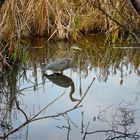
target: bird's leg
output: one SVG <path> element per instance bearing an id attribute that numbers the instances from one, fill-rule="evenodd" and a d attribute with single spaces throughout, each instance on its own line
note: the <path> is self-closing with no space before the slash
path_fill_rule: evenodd
<path id="1" fill-rule="evenodd" d="M 57 76 L 58 73 L 55 71 L 53 71 L 54 76 Z"/>
<path id="2" fill-rule="evenodd" d="M 60 74 L 63 75 L 63 71 L 60 71 Z"/>

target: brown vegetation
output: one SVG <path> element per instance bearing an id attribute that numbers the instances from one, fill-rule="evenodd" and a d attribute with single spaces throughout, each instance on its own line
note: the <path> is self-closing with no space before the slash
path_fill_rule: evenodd
<path id="1" fill-rule="evenodd" d="M 83 34 L 98 33 L 106 33 L 106 39 L 111 41 L 113 43 L 117 42 L 121 43 L 125 40 L 129 41 L 133 37 L 138 44 L 140 44 L 139 40 L 138 35 L 140 24 L 140 19 L 132 5 L 128 0 L 120 0 L 116 1 L 110 0 L 99 0 L 95 1 L 85 0 L 40 0 L 37 1 L 33 0 L 3 0 L 0 4 L 0 65 L 0 71 L 2 68 L 2 66 L 9 66 L 7 60 L 11 59 L 11 55 L 14 59 L 18 58 L 17 54 L 19 53 L 18 49 L 21 48 L 20 42 L 22 37 L 42 36 L 47 38 L 48 40 L 53 39 L 60 39 L 58 40 L 68 39 L 75 40 L 82 36 L 83 38 Z M 22 55 L 22 60 L 26 61 L 26 54 L 24 51 Z"/>
<path id="2" fill-rule="evenodd" d="M 15 36 L 19 38 L 23 36 L 46 36 L 49 38 L 56 37 L 60 39 L 69 38 L 67 37 L 77 38 L 78 34 L 82 33 L 93 32 L 98 31 L 103 32 L 107 31 L 115 35 L 114 38 L 118 35 L 122 27 L 129 28 L 129 31 L 131 25 L 131 30 L 139 28 L 138 26 L 140 25 L 138 16 L 137 16 L 128 0 L 120 0 L 116 1 L 110 0 L 100 0 L 96 1 L 82 0 L 39 0 L 38 1 L 32 0 L 6 0 L 0 10 L 0 33 L 1 38 L 7 39 L 7 38 L 11 41 Z"/>

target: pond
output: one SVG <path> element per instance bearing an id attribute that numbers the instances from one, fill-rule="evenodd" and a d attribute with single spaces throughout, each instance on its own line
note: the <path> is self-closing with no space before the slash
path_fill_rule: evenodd
<path id="1" fill-rule="evenodd" d="M 104 44 L 104 37 L 93 36 L 80 39 L 76 42 L 69 42 L 55 41 L 47 42 L 44 38 L 28 40 L 24 40 L 20 45 L 26 52 L 26 61 L 16 63 L 12 70 L 6 70 L 6 72 L 0 75 L 0 111 L 0 137 L 4 139 L 5 137 L 10 140 L 36 140 L 40 139 L 44 140 L 48 139 L 49 140 L 72 140 L 76 139 L 81 140 L 94 140 L 92 139 L 100 140 L 111 139 L 109 140 L 118 139 L 139 139 L 140 133 L 140 56 L 140 49 L 121 46 L 112 46 L 110 47 Z M 71 57 L 73 52 L 75 54 L 73 67 L 64 71 L 63 74 L 58 73 L 54 73 L 50 70 L 45 70 L 46 65 L 52 61 L 61 58 Z M 73 45 L 74 51 L 71 50 Z"/>

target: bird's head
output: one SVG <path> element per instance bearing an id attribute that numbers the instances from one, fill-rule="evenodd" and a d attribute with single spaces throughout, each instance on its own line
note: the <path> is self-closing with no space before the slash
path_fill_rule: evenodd
<path id="1" fill-rule="evenodd" d="M 75 44 L 71 46 L 69 54 L 69 57 L 73 59 L 75 58 L 77 53 L 82 51 L 82 49 L 77 45 Z"/>
<path id="2" fill-rule="evenodd" d="M 73 53 L 78 52 L 83 50 L 77 45 L 75 43 L 72 47 L 71 45 L 71 50 Z"/>

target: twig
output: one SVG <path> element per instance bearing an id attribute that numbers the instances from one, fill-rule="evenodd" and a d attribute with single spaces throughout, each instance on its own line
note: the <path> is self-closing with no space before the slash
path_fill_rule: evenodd
<path id="1" fill-rule="evenodd" d="M 71 119 L 68 115 L 67 113 L 66 115 L 67 117 L 72 124 L 76 127 L 78 127 Z"/>
<path id="2" fill-rule="evenodd" d="M 81 106 L 80 106 L 75 107 L 74 105 L 74 107 L 63 112 L 57 114 L 51 115 L 46 116 L 37 118 L 31 120 L 31 122 L 44 119 L 51 118 L 55 118 L 63 115 L 74 110 L 82 107 L 82 104 Z"/>
<path id="3" fill-rule="evenodd" d="M 75 107 L 76 107 L 82 102 L 84 98 L 87 94 L 90 88 L 95 80 L 95 76 L 92 80 L 92 81 L 88 87 L 85 93 L 81 99 L 77 104 Z"/>
<path id="4" fill-rule="evenodd" d="M 60 126 L 62 127 L 58 126 L 56 126 L 60 129 L 63 129 L 64 128 L 68 130 L 67 136 L 67 140 L 69 140 L 70 133 L 71 129 L 70 120 L 66 117 L 68 116 L 63 115 L 63 116 L 66 120 L 68 124 L 68 126 Z"/>
<path id="5" fill-rule="evenodd" d="M 68 127 L 67 140 L 69 140 L 70 133 L 71 129 L 70 121 L 69 118 L 68 118 L 64 115 L 63 115 L 66 120 L 67 120 L 68 126 Z"/>
<path id="6" fill-rule="evenodd" d="M 86 134 L 90 134 L 101 133 L 112 133 L 119 134 L 119 136 L 114 137 L 113 139 L 122 137 L 126 138 L 126 137 L 130 138 L 139 139 L 140 136 L 136 134 L 137 132 L 129 134 L 130 133 L 124 133 L 119 131 L 111 130 L 99 130 L 91 132 L 86 132 Z M 112 138 L 110 139 L 107 140 L 112 140 Z"/>
<path id="7" fill-rule="evenodd" d="M 62 97 L 62 95 L 64 95 L 64 93 L 55 99 L 54 101 L 53 101 L 48 105 L 44 108 L 38 113 L 34 117 L 28 119 L 27 115 L 25 113 L 19 106 L 17 102 L 17 107 L 24 115 L 26 119 L 26 121 L 18 127 L 12 130 L 13 130 L 2 136 L 0 136 L 0 139 L 3 139 L 16 132 L 26 125 L 32 122 L 32 121 L 39 120 L 39 119 L 34 119 L 35 117 L 37 117 L 41 112 L 44 111 L 47 107 L 49 107 L 51 104 L 54 103 L 56 100 L 58 100 L 59 98 Z M 45 118 L 51 118 L 52 116 L 49 116 Z M 34 120 L 33 119 L 34 119 Z"/>
<path id="8" fill-rule="evenodd" d="M 29 121 L 27 116 L 25 112 L 19 107 L 19 102 L 17 100 L 16 103 L 17 109 L 21 111 L 25 117 L 26 118 L 26 122 L 28 122 Z"/>
<path id="9" fill-rule="evenodd" d="M 67 128 L 65 129 L 69 129 L 69 127 L 65 126 L 60 126 L 62 127 L 59 126 L 55 126 L 58 127 L 60 129 Z"/>
<path id="10" fill-rule="evenodd" d="M 81 125 L 81 133 L 85 132 L 84 131 L 83 128 L 84 130 L 84 121 L 83 123 L 84 119 L 83 117 L 84 113 L 85 112 L 81 112 L 82 118 L 81 122 L 82 120 Z"/>
<path id="11" fill-rule="evenodd" d="M 85 140 L 87 133 L 88 128 L 90 124 L 90 121 L 89 121 L 87 126 L 83 137 L 82 140 Z"/>
<path id="12" fill-rule="evenodd" d="M 112 48 L 119 49 L 130 49 L 135 50 L 136 49 L 140 49 L 140 47 L 114 47 Z"/>
<path id="13" fill-rule="evenodd" d="M 55 118 L 66 115 L 67 113 L 79 108 L 83 106 L 82 105 L 78 105 L 83 101 L 84 97 L 88 94 L 87 93 L 92 85 L 95 79 L 94 77 L 91 83 L 87 89 L 84 95 L 78 103 L 73 107 L 63 112 L 57 113 L 59 114 L 50 115 L 42 117 L 38 117 L 40 114 L 54 103 L 64 95 L 64 93 L 62 94 L 50 103 L 40 111 L 32 117 L 30 118 L 28 118 L 24 111 L 20 108 L 18 102 L 17 103 L 17 107 L 24 115 L 26 119 L 26 121 L 18 127 L 14 129 L 6 134 L 2 136 L 0 136 L 0 139 L 4 139 L 10 135 L 16 132 L 23 127 L 28 124 L 34 121 L 43 120 L 41 119 Z M 71 122 L 76 126 L 69 118 L 68 116 L 68 119 L 67 119 L 70 126 L 70 122 Z M 69 139 L 69 133 L 68 131 L 67 139 Z"/>
<path id="14" fill-rule="evenodd" d="M 35 119 L 35 118 L 45 110 L 55 102 L 62 97 L 65 93 L 65 92 L 59 96 L 45 107 L 35 115 L 29 120 L 31 121 Z"/>

